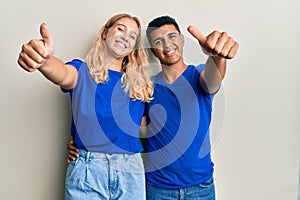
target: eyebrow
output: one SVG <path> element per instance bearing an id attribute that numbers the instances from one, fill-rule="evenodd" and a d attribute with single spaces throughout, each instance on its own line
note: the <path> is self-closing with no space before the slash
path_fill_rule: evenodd
<path id="1" fill-rule="evenodd" d="M 127 29 L 128 29 L 126 25 L 119 23 L 117 23 L 116 26 L 120 25 L 121 26 L 122 26 Z M 134 31 L 129 32 L 132 33 L 134 33 L 136 36 L 137 38 L 139 34 Z"/>
<path id="2" fill-rule="evenodd" d="M 179 33 L 177 32 L 171 32 L 167 34 L 168 36 L 175 35 L 179 35 Z"/>
<path id="3" fill-rule="evenodd" d="M 170 32 L 166 34 L 168 37 L 172 35 L 178 35 L 176 34 L 180 35 L 179 34 L 178 32 L 171 31 L 173 32 Z M 163 37 L 159 37 L 155 39 L 151 42 L 153 43 L 157 41 L 157 40 L 161 40 L 162 38 Z"/>

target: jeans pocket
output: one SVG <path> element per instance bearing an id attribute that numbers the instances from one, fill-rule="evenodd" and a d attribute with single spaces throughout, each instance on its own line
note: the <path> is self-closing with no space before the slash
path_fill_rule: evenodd
<path id="1" fill-rule="evenodd" d="M 78 164 L 80 160 L 80 158 L 76 158 L 76 160 L 72 160 L 67 167 L 66 175 L 66 179 L 69 179 L 74 176 L 74 174 L 76 170 Z"/>
<path id="2" fill-rule="evenodd" d="M 131 173 L 140 173 L 144 174 L 144 167 L 142 159 L 140 154 L 138 153 L 136 154 L 130 155 L 126 155 L 124 159 L 120 159 L 120 161 L 118 161 L 119 168 L 122 172 L 123 171 Z"/>
<path id="3" fill-rule="evenodd" d="M 201 187 L 204 188 L 209 188 L 213 186 L 214 186 L 214 180 L 212 176 L 211 178 L 210 178 L 204 182 L 198 185 Z"/>

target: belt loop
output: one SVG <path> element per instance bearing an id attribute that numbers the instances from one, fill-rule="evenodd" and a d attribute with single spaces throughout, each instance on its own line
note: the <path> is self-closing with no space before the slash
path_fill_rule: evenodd
<path id="1" fill-rule="evenodd" d="M 87 151 L 85 161 L 88 162 L 89 162 L 91 152 Z"/>

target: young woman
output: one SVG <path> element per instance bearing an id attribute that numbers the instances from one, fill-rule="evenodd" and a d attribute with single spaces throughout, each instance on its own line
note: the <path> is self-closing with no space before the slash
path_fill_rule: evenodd
<path id="1" fill-rule="evenodd" d="M 118 14 L 109 19 L 105 25 L 101 28 L 98 36 L 92 48 L 86 57 L 85 61 L 75 59 L 65 64 L 54 55 L 54 44 L 45 23 L 41 25 L 40 29 L 42 40 L 32 40 L 28 43 L 23 45 L 18 61 L 19 65 L 26 71 L 31 72 L 38 70 L 48 79 L 61 87 L 63 91 L 70 94 L 72 106 L 72 115 L 71 134 L 75 144 L 79 149 L 79 157 L 68 165 L 66 176 L 65 200 L 100 199 L 145 199 L 145 190 L 144 169 L 140 153 L 142 151 L 142 147 L 138 140 L 139 130 L 144 112 L 145 102 L 150 102 L 153 91 L 153 84 L 150 79 L 150 72 L 145 52 L 143 48 L 140 31 L 141 27 L 138 18 L 125 14 Z"/>

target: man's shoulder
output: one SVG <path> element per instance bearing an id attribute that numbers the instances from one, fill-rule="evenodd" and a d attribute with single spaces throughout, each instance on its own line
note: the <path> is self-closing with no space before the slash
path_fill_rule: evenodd
<path id="1" fill-rule="evenodd" d="M 192 65 L 189 65 L 189 68 L 193 69 L 191 70 L 196 70 L 200 73 L 204 70 L 205 66 L 205 64 L 194 65 L 190 64 Z"/>

